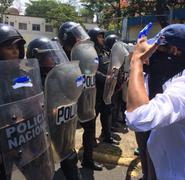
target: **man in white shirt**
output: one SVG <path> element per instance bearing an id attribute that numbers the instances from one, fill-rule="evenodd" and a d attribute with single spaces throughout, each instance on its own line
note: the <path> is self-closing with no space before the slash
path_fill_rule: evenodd
<path id="1" fill-rule="evenodd" d="M 127 123 L 130 128 L 135 131 L 140 132 L 152 130 L 147 144 L 149 153 L 153 162 L 158 180 L 185 180 L 185 70 L 185 25 L 181 24 L 174 24 L 168 26 L 159 32 L 155 38 L 149 41 L 147 41 L 146 37 L 139 39 L 132 57 L 130 67 L 130 74 L 128 90 L 128 98 L 126 115 L 127 119 Z M 150 72 L 148 77 L 143 75 L 143 64 L 149 63 L 149 57 L 152 65 L 156 61 L 160 66 L 160 59 L 161 61 L 161 67 L 163 71 L 161 76 L 153 73 L 153 78 L 156 82 L 151 82 L 150 75 Z M 150 45 L 151 41 L 158 42 L 162 38 L 164 39 L 163 43 L 159 45 L 156 43 Z M 148 92 L 152 90 L 153 92 L 152 100 L 149 100 Z M 157 73 L 157 65 L 155 68 Z"/>

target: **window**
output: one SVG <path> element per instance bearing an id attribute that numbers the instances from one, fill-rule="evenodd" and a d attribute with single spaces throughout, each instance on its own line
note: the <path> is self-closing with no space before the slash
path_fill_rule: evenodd
<path id="1" fill-rule="evenodd" d="M 38 24 L 32 24 L 32 30 L 35 31 L 40 31 L 40 25 Z"/>
<path id="2" fill-rule="evenodd" d="M 25 23 L 19 23 L 19 29 L 22 30 L 27 30 L 27 24 Z"/>
<path id="3" fill-rule="evenodd" d="M 53 32 L 53 27 L 50 25 L 45 25 L 45 31 L 48 32 Z"/>
<path id="4" fill-rule="evenodd" d="M 10 25 L 13 26 L 14 26 L 14 22 L 10 22 Z"/>

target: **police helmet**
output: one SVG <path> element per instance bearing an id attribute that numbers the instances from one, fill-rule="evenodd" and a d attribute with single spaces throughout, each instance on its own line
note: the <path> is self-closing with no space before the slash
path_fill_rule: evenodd
<path id="1" fill-rule="evenodd" d="M 73 22 L 66 22 L 64 23 L 60 26 L 58 36 L 61 44 L 64 46 L 69 45 L 67 46 L 73 47 L 73 46 L 77 41 L 81 41 L 85 40 L 90 39 L 87 33 L 86 32 L 79 23 Z"/>
<path id="2" fill-rule="evenodd" d="M 103 30 L 98 27 L 91 29 L 88 31 L 88 35 L 90 36 L 91 41 L 94 41 L 92 42 L 97 43 L 97 36 L 100 34 L 102 34 L 104 38 L 104 34 L 105 34 Z"/>
<path id="3" fill-rule="evenodd" d="M 27 58 L 37 58 L 39 61 L 40 68 L 46 73 L 50 70 L 57 64 L 64 63 L 69 61 L 64 51 L 60 45 L 57 41 L 52 41 L 51 39 L 44 37 L 40 37 L 42 38 L 37 38 L 31 41 L 28 46 L 27 51 L 27 55 L 26 53 Z"/>
<path id="4" fill-rule="evenodd" d="M 106 50 L 109 51 L 110 51 L 115 42 L 119 40 L 119 37 L 118 36 L 114 34 L 109 34 L 111 35 L 108 35 L 105 39 L 104 45 Z"/>
<path id="5" fill-rule="evenodd" d="M 18 31 L 13 27 L 6 24 L 0 24 L 0 46 L 3 47 L 4 45 L 11 44 L 16 44 L 14 43 L 18 44 L 19 52 L 19 58 L 23 59 L 25 54 L 24 45 L 26 42 Z"/>

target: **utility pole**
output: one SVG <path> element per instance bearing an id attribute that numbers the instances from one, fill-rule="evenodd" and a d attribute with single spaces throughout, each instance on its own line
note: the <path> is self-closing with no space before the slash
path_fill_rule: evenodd
<path id="1" fill-rule="evenodd" d="M 170 24 L 172 24 L 173 18 L 173 7 L 172 7 L 168 5 L 167 6 L 168 10 L 169 9 L 170 14 L 169 18 Z"/>
<path id="2" fill-rule="evenodd" d="M 119 34 L 120 30 L 119 32 L 120 27 L 120 23 L 121 13 L 121 7 L 120 0 L 118 0 L 117 14 L 117 34 Z"/>

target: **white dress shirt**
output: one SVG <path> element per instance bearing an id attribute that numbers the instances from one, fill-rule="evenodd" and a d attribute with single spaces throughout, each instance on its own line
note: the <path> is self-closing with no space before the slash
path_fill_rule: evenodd
<path id="1" fill-rule="evenodd" d="M 149 153 L 153 162 L 158 180 L 185 180 L 185 70 L 183 73 L 175 76 L 170 80 L 167 81 L 163 86 L 163 94 L 157 94 L 148 104 L 140 106 L 132 112 L 126 112 L 126 118 L 127 124 L 129 128 L 135 131 L 141 132 L 145 131 L 152 130 L 149 139 L 147 143 Z M 145 80 L 145 86 L 148 90 L 147 83 L 147 77 Z"/>

